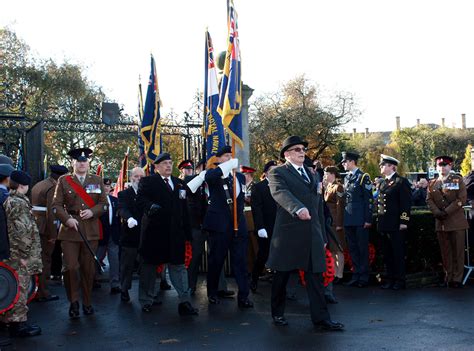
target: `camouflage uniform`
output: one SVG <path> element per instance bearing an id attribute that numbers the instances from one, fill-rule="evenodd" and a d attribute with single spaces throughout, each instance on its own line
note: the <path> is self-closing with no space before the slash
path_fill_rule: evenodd
<path id="1" fill-rule="evenodd" d="M 32 275 L 40 274 L 42 270 L 41 251 L 39 232 L 33 215 L 31 211 L 31 205 L 26 195 L 20 193 L 13 189 L 4 204 L 4 206 L 7 218 L 7 222 L 10 245 L 10 258 L 5 262 L 17 271 L 20 285 L 20 295 L 19 299 L 13 308 L 4 314 L 4 322 L 25 322 L 27 319 L 28 306 L 27 308 L 28 290 Z M 25 260 L 27 265 L 22 265 L 20 260 Z"/>

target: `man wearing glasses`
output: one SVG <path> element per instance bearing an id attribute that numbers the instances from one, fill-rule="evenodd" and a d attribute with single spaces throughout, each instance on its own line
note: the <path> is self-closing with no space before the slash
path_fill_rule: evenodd
<path id="1" fill-rule="evenodd" d="M 368 228 L 371 228 L 372 218 L 372 185 L 369 174 L 363 172 L 358 168 L 357 163 L 359 156 L 356 152 L 342 152 L 342 164 L 347 173 L 344 180 L 345 199 L 346 201 L 344 212 L 344 229 L 345 231 L 353 266 L 353 272 L 352 279 L 345 284 L 348 286 L 355 286 L 363 288 L 368 286 L 369 276 L 369 260 L 368 255 L 369 233 Z"/>
<path id="2" fill-rule="evenodd" d="M 311 319 L 315 327 L 333 331 L 344 329 L 343 324 L 332 321 L 325 300 L 322 273 L 326 271 L 325 248 L 327 240 L 325 230 L 325 223 L 323 205 L 323 196 L 316 176 L 304 164 L 307 142 L 296 136 L 291 136 L 284 141 L 280 156 L 286 163 L 271 170 L 268 175 L 270 191 L 277 204 L 277 212 L 267 266 L 276 271 L 272 284 L 271 306 L 273 321 L 276 326 L 286 326 L 288 322 L 284 316 L 286 295 L 286 287 L 291 271 L 298 269 L 303 269 L 310 306 Z"/>

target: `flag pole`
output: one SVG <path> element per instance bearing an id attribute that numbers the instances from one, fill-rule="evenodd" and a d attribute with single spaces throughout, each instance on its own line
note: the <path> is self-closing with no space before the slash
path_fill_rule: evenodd
<path id="1" fill-rule="evenodd" d="M 233 168 L 232 173 L 234 182 L 233 187 L 233 205 L 234 203 L 233 210 L 233 215 L 234 227 L 235 235 L 237 236 L 238 229 L 237 208 L 237 191 L 236 191 L 238 179 L 236 177 L 236 170 L 234 169 Z M 232 139 L 232 158 L 235 158 L 235 141 L 236 140 Z"/>

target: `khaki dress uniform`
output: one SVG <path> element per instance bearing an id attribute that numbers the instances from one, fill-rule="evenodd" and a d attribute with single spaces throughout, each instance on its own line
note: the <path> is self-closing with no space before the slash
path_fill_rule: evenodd
<path id="1" fill-rule="evenodd" d="M 61 246 L 63 253 L 63 266 L 64 282 L 68 298 L 71 303 L 79 301 L 80 296 L 79 289 L 82 288 L 82 298 L 84 306 L 91 306 L 91 295 L 95 270 L 95 262 L 78 232 L 73 229 L 66 226 L 66 221 L 73 216 L 79 223 L 79 229 L 89 242 L 92 249 L 95 253 L 100 235 L 99 218 L 108 208 L 108 203 L 105 192 L 103 182 L 101 177 L 94 175 L 87 174 L 82 184 L 77 175 L 73 174 L 72 177 L 73 181 L 85 189 L 96 205 L 90 208 L 93 214 L 92 218 L 85 220 L 80 219 L 80 211 L 88 208 L 83 199 L 79 196 L 66 179 L 69 175 L 61 176 L 58 180 L 52 204 L 53 210 L 56 216 L 60 220 L 61 224 L 57 240 L 61 240 Z"/>
<path id="2" fill-rule="evenodd" d="M 51 207 L 57 182 L 56 180 L 50 177 L 34 185 L 31 191 L 31 202 L 33 206 L 33 213 L 39 230 L 39 234 L 42 252 L 41 257 L 43 265 L 43 269 L 42 273 L 39 277 L 39 282 L 38 297 L 41 298 L 50 296 L 47 280 L 51 277 L 51 272 L 52 254 L 55 247 L 55 240 L 57 239 L 58 233 L 55 217 Z"/>
<path id="3" fill-rule="evenodd" d="M 336 231 L 336 227 L 343 228 L 343 221 L 345 202 L 344 188 L 342 184 L 336 181 L 327 185 L 324 194 L 324 199 L 329 210 L 333 220 L 332 225 L 333 232 L 335 233 L 343 249 L 347 246 L 343 229 Z M 342 279 L 344 270 L 344 254 L 339 249 L 336 243 L 331 243 L 330 250 L 335 260 L 335 276 Z M 330 237 L 327 238 L 331 241 Z"/>
<path id="4" fill-rule="evenodd" d="M 466 202 L 467 194 L 465 185 L 461 177 L 450 173 L 445 179 L 439 178 L 431 181 L 428 188 L 427 203 L 434 216 L 436 219 L 435 228 L 439 242 L 444 269 L 446 273 L 446 282 L 450 282 L 461 283 L 463 275 L 464 265 L 465 231 L 469 226 L 464 214 L 463 206 Z"/>

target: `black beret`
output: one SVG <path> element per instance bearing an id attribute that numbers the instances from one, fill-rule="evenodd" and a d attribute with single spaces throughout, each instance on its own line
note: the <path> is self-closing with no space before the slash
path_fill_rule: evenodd
<path id="1" fill-rule="evenodd" d="M 90 148 L 76 148 L 78 149 L 73 149 L 68 152 L 68 155 L 74 159 L 78 161 L 83 162 L 87 161 L 93 152 Z"/>
<path id="2" fill-rule="evenodd" d="M 103 181 L 104 185 L 111 185 L 112 183 L 111 179 L 109 178 L 103 178 Z"/>
<path id="3" fill-rule="evenodd" d="M 31 181 L 31 177 L 25 172 L 16 170 L 11 173 L 10 178 L 12 180 L 19 184 L 24 185 L 30 185 Z"/>
<path id="4" fill-rule="evenodd" d="M 229 145 L 227 145 L 218 150 L 218 152 L 216 154 L 217 157 L 219 157 L 227 153 L 232 153 L 232 147 Z"/>
<path id="5" fill-rule="evenodd" d="M 158 164 L 166 160 L 171 160 L 171 155 L 168 153 L 163 153 L 159 155 L 155 158 L 154 164 Z"/>
<path id="6" fill-rule="evenodd" d="M 60 165 L 50 165 L 50 168 L 49 166 L 51 173 L 52 173 L 56 174 L 61 175 L 68 173 L 68 171 L 67 167 Z"/>
<path id="7" fill-rule="evenodd" d="M 269 169 L 270 167 L 278 165 L 277 164 L 277 162 L 273 160 L 272 160 L 268 162 L 264 165 L 263 172 L 266 173 Z"/>

